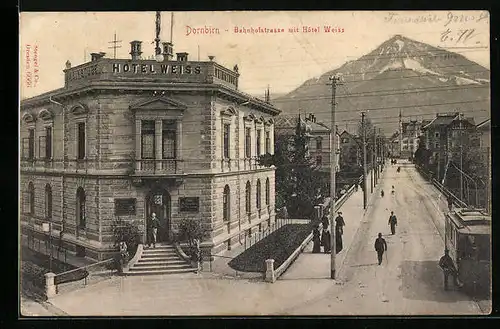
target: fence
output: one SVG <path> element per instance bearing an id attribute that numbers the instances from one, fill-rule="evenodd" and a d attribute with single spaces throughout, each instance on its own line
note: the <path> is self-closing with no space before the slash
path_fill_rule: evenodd
<path id="1" fill-rule="evenodd" d="M 292 220 L 289 218 L 276 218 L 275 222 L 267 226 L 264 230 L 260 230 L 256 232 L 250 234 L 246 233 L 244 236 L 244 246 L 245 250 L 246 250 L 259 241 L 268 236 L 280 228 L 285 225 L 291 224 Z"/>
<path id="2" fill-rule="evenodd" d="M 420 166 L 416 165 L 417 170 L 424 178 L 430 182 L 442 193 L 448 198 L 452 197 L 454 205 L 455 204 L 461 208 L 466 208 L 469 206 L 459 198 L 451 191 L 445 186 L 440 183 L 434 178 L 433 179 L 433 174 L 428 172 L 423 168 Z"/>
<path id="3" fill-rule="evenodd" d="M 112 258 L 103 261 L 57 274 L 54 277 L 54 284 L 56 287 L 56 294 L 59 294 L 85 287 L 88 285 L 96 283 L 110 278 L 117 271 L 116 264 L 116 260 Z"/>

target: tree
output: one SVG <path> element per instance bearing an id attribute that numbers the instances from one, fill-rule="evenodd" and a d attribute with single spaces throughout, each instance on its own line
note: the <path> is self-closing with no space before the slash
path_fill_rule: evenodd
<path id="1" fill-rule="evenodd" d="M 431 151 L 425 148 L 425 141 L 423 136 L 419 136 L 419 145 L 414 155 L 414 163 L 428 170 L 429 168 L 429 164 L 430 158 L 432 154 Z"/>
<path id="2" fill-rule="evenodd" d="M 316 203 L 318 194 L 325 188 L 325 182 L 321 179 L 321 175 L 309 155 L 308 148 L 309 136 L 303 123 L 299 117 L 294 134 L 277 136 L 275 143 L 275 155 L 266 154 L 260 157 L 259 164 L 266 166 L 275 166 L 276 170 L 275 174 L 276 180 L 276 206 L 279 208 L 286 206 L 290 213 L 297 216 L 308 216 L 312 213 L 314 204 Z"/>

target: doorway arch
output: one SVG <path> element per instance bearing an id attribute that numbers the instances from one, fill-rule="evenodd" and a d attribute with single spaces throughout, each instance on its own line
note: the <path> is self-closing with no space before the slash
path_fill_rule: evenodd
<path id="1" fill-rule="evenodd" d="M 151 217 L 154 212 L 159 221 L 159 224 L 157 236 L 157 242 L 167 242 L 171 240 L 171 198 L 169 193 L 165 190 L 153 190 L 148 193 L 145 199 L 145 220 L 146 224 L 145 237 L 145 241 L 147 244 L 147 239 L 149 232 L 149 227 L 148 223 Z"/>

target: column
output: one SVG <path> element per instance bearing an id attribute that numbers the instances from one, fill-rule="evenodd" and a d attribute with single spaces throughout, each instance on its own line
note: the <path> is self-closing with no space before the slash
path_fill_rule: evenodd
<path id="1" fill-rule="evenodd" d="M 139 159 L 141 159 L 141 120 L 137 119 L 136 118 L 135 125 L 135 161 L 136 159 L 135 168 L 136 170 L 140 170 L 141 168 Z"/>
<path id="2" fill-rule="evenodd" d="M 162 164 L 160 160 L 162 159 L 162 121 L 162 119 L 155 120 L 155 163 L 154 167 L 156 173 L 156 170 L 161 170 L 162 168 Z"/>
<path id="3" fill-rule="evenodd" d="M 275 148 L 275 139 L 274 124 L 271 124 L 269 129 L 270 133 L 270 142 L 271 154 L 274 154 Z"/>

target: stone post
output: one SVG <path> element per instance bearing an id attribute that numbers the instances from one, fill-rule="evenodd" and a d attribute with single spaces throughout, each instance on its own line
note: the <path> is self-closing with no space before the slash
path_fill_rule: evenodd
<path id="1" fill-rule="evenodd" d="M 265 281 L 268 282 L 274 283 L 276 280 L 274 269 L 274 259 L 267 259 L 266 262 L 266 270 Z"/>
<path id="2" fill-rule="evenodd" d="M 56 296 L 56 287 L 54 282 L 55 274 L 51 272 L 45 274 L 46 282 L 46 297 L 49 299 Z"/>

